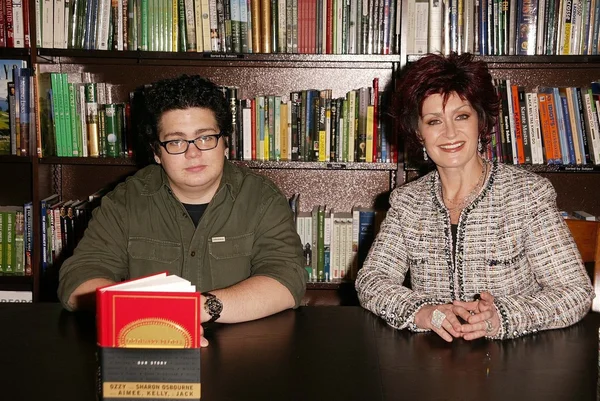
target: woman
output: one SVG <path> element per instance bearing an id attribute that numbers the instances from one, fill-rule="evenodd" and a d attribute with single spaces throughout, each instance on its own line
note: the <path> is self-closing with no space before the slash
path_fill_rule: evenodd
<path id="1" fill-rule="evenodd" d="M 568 326 L 578 321 L 588 312 L 593 296 L 593 290 L 572 237 L 557 208 L 555 191 L 547 180 L 521 168 L 489 162 L 481 156 L 489 141 L 499 111 L 499 101 L 486 65 L 469 54 L 427 55 L 403 70 L 397 84 L 395 111 L 399 130 L 407 143 L 412 141 L 422 147 L 424 156 L 435 164 L 436 170 L 419 179 L 394 190 L 390 198 L 390 209 L 362 269 L 358 273 L 356 287 L 361 305 L 380 316 L 395 328 L 422 331 L 432 330 L 448 342 L 460 337 L 469 340 L 483 337 L 507 339 L 543 330 Z M 411 289 L 403 286 L 405 275 L 410 270 Z"/>

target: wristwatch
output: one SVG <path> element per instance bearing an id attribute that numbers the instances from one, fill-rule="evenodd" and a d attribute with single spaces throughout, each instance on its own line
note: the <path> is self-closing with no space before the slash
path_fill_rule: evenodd
<path id="1" fill-rule="evenodd" d="M 207 292 L 203 292 L 205 293 L 201 293 L 206 299 L 204 305 L 204 311 L 212 317 L 207 322 L 213 322 L 219 318 L 223 308 L 222 302 L 214 294 Z"/>

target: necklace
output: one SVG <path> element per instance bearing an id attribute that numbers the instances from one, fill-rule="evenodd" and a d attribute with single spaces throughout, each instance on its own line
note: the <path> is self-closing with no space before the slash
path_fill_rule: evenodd
<path id="1" fill-rule="evenodd" d="M 468 205 L 476 198 L 480 191 L 487 175 L 488 168 L 488 164 L 482 159 L 482 170 L 479 178 L 477 182 L 470 192 L 464 197 L 458 199 L 456 198 L 453 199 L 443 196 L 443 189 L 442 192 L 442 196 L 445 203 L 449 211 L 452 212 L 464 209 L 464 207 Z"/>

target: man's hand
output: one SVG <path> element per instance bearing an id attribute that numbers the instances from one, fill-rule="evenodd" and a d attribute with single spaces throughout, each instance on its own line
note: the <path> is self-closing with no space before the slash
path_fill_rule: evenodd
<path id="1" fill-rule="evenodd" d="M 454 305 L 450 304 L 443 304 L 439 305 L 425 305 L 416 313 L 414 321 L 418 328 L 425 329 L 430 329 L 435 332 L 447 342 L 452 342 L 453 338 L 457 338 L 462 337 L 461 322 L 458 320 Z M 437 310 L 445 315 L 445 317 L 441 322 L 441 327 L 436 327 L 432 321 L 433 315 L 435 310 Z"/>
<path id="2" fill-rule="evenodd" d="M 468 323 L 461 326 L 462 337 L 466 340 L 472 340 L 486 336 L 494 337 L 499 331 L 501 322 L 494 304 L 494 297 L 488 292 L 483 291 L 480 295 L 480 299 L 470 302 L 466 302 L 455 300 L 453 303 L 459 316 Z"/>

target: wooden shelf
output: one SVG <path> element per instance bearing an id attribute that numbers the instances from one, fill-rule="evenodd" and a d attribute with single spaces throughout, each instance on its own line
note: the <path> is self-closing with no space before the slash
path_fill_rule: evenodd
<path id="1" fill-rule="evenodd" d="M 234 164 L 246 167 L 252 169 L 300 169 L 304 170 L 308 169 L 313 170 L 365 170 L 396 171 L 399 165 L 395 163 L 336 162 L 312 162 L 290 161 L 250 161 L 232 160 Z M 82 165 L 102 165 L 135 166 L 136 162 L 132 159 L 127 158 L 89 157 L 45 157 L 38 160 L 40 164 Z M 16 156 L 1 156 L 0 162 L 15 161 Z M 7 161 L 4 161 L 4 157 L 8 157 Z M 23 159 L 21 156 L 17 159 Z"/>
<path id="2" fill-rule="evenodd" d="M 550 165 L 530 164 L 524 164 L 520 165 L 513 165 L 525 169 L 525 170 L 537 173 L 600 173 L 600 165 L 572 165 L 554 164 Z M 410 171 L 420 171 L 421 166 L 415 165 L 405 165 L 403 170 Z"/>
<path id="3" fill-rule="evenodd" d="M 0 59 L 28 59 L 30 56 L 30 48 L 18 48 L 0 47 Z"/>
<path id="4" fill-rule="evenodd" d="M 291 161 L 239 161 L 237 160 L 232 163 L 254 169 L 285 169 L 338 170 L 371 170 L 394 171 L 398 169 L 398 163 L 377 163 L 355 162 L 313 162 Z"/>
<path id="5" fill-rule="evenodd" d="M 118 166 L 135 166 L 136 164 L 134 160 L 129 158 L 88 157 L 44 157 L 39 159 L 39 164 L 50 164 L 73 165 L 104 165 L 109 166 L 113 165 Z"/>
<path id="6" fill-rule="evenodd" d="M 492 64 L 548 64 L 553 63 L 566 64 L 600 64 L 600 56 L 596 55 L 530 55 L 528 56 L 518 55 L 512 56 L 477 56 L 477 59 Z M 425 55 L 408 55 L 406 60 L 410 63 L 422 58 Z"/>
<path id="7" fill-rule="evenodd" d="M 336 290 L 342 287 L 350 287 L 354 288 L 354 281 L 343 281 L 339 282 L 307 282 L 307 290 Z"/>
<path id="8" fill-rule="evenodd" d="M 0 163 L 31 163 L 32 161 L 32 157 L 30 156 L 25 156 L 5 155 L 0 155 Z"/>
<path id="9" fill-rule="evenodd" d="M 142 64 L 160 65 L 205 64 L 224 64 L 233 63 L 237 68 L 245 63 L 264 64 L 275 64 L 279 66 L 289 65 L 297 68 L 309 65 L 316 65 L 331 64 L 331 68 L 348 68 L 348 64 L 352 64 L 353 68 L 371 68 L 371 64 L 382 64 L 387 68 L 393 64 L 401 62 L 401 55 L 353 55 L 319 54 L 304 54 L 266 53 L 248 54 L 217 53 L 179 52 L 127 51 L 115 51 L 60 49 L 37 49 L 37 59 L 38 63 L 95 64 L 111 62 Z"/>
<path id="10" fill-rule="evenodd" d="M 33 276 L 20 276 L 0 275 L 0 290 L 17 291 L 33 291 Z"/>

